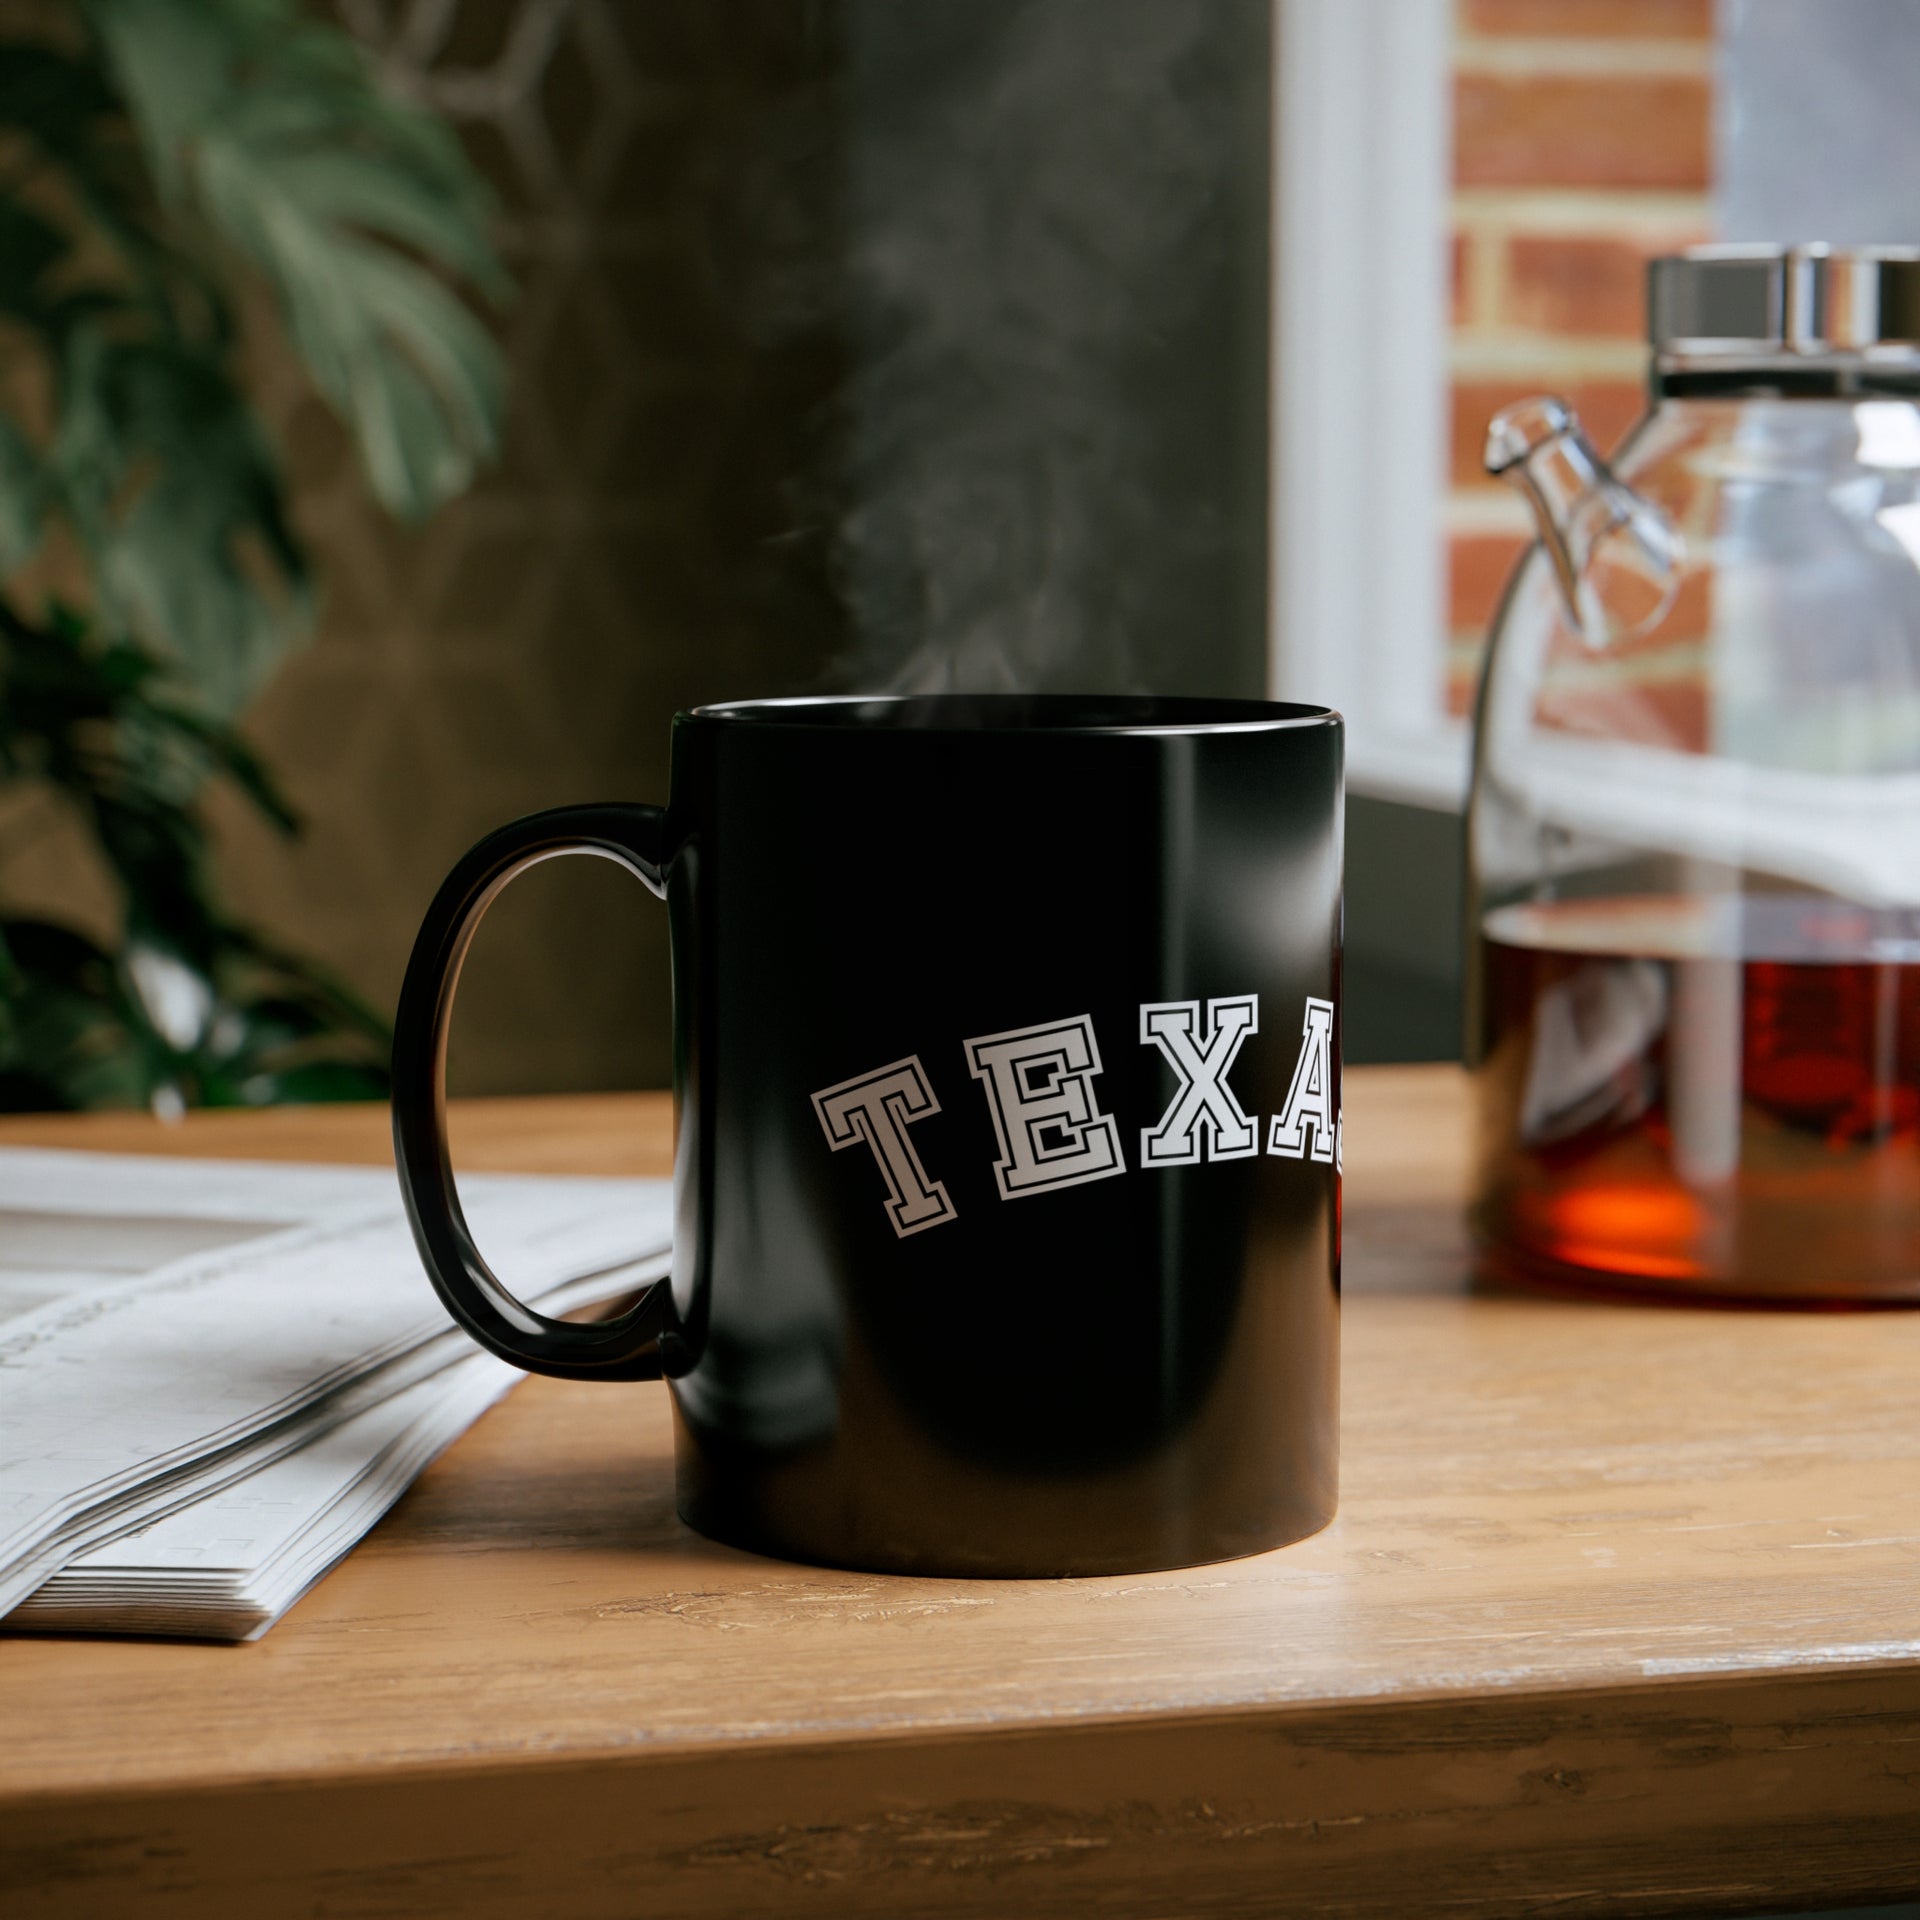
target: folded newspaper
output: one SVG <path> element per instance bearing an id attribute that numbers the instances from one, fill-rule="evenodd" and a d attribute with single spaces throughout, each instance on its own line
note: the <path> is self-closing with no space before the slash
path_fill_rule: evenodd
<path id="1" fill-rule="evenodd" d="M 0 1169 L 0 1628 L 179 1635 L 232 1640 L 256 1638 L 371 1527 L 431 1459 L 520 1377 L 454 1329 L 419 1267 L 391 1172 L 2 1149 Z M 462 1181 L 463 1208 L 497 1272 L 527 1300 L 556 1315 L 619 1297 L 667 1270 L 671 1215 L 669 1182 L 488 1176 Z"/>

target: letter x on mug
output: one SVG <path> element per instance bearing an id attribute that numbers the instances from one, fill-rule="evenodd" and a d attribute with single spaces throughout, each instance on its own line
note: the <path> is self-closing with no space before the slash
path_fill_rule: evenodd
<path id="1" fill-rule="evenodd" d="M 669 805 L 605 804 L 541 813 L 490 835 L 454 869 L 427 913 L 404 985 L 396 1028 L 394 1125 L 402 1183 L 422 1260 L 443 1301 L 482 1346 L 530 1370 L 606 1382 L 666 1376 L 673 1401 L 680 1514 L 713 1538 L 762 1553 L 865 1570 L 970 1575 L 1083 1575 L 1195 1564 L 1279 1546 L 1324 1526 L 1336 1504 L 1342 724 L 1325 710 L 1261 702 L 1115 697 L 941 696 L 767 701 L 704 708 L 675 718 Z M 445 1143 L 443 1056 L 459 963 L 487 902 L 525 866 L 566 851 L 612 857 L 668 902 L 674 982 L 677 1225 L 672 1274 L 606 1324 L 555 1322 L 522 1305 L 490 1271 L 461 1214 Z"/>

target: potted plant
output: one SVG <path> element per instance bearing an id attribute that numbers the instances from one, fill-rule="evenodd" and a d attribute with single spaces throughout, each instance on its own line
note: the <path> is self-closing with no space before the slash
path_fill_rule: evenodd
<path id="1" fill-rule="evenodd" d="M 484 191 L 448 126 L 381 87 L 358 43 L 288 0 L 57 0 L 0 43 L 0 801 L 31 789 L 77 816 L 114 883 L 120 906 L 113 939 L 6 909 L 5 837 L 0 834 L 0 1107 L 223 1104 L 373 1095 L 385 1090 L 387 1032 L 381 1018 L 320 969 L 237 920 L 220 901 L 200 812 L 203 788 L 223 779 L 289 833 L 295 817 L 235 725 L 248 700 L 312 626 L 316 593 L 277 460 L 241 382 L 242 308 L 258 287 L 317 392 L 350 430 L 368 485 L 390 513 L 418 519 L 464 489 L 496 449 L 502 406 L 502 365 L 492 337 L 453 283 L 489 298 L 504 292 Z"/>

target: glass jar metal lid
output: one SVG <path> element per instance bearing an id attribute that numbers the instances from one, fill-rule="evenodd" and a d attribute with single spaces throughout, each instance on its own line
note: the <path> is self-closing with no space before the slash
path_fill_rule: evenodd
<path id="1" fill-rule="evenodd" d="M 1793 246 L 1706 246 L 1649 263 L 1649 339 L 1657 356 L 1690 358 L 1907 357 L 1920 352 L 1920 250 L 1894 247 L 1832 248 L 1818 244 Z"/>

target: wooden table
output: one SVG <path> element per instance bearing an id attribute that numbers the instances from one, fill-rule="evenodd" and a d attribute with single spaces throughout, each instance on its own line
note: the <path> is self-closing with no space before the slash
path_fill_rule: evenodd
<path id="1" fill-rule="evenodd" d="M 258 1646 L 0 1640 L 0 1913 L 219 1916 L 1087 1915 L 1670 1913 L 1894 1899 L 1920 1891 L 1920 1315 L 1743 1315 L 1471 1296 L 1458 1214 L 1465 1106 L 1450 1070 L 1350 1074 L 1343 1510 L 1327 1533 L 1281 1553 L 1190 1572 L 1061 1583 L 894 1579 L 801 1569 L 707 1544 L 674 1519 L 664 1389 L 528 1382 L 434 1468 L 375 1535 Z M 462 1162 L 473 1167 L 664 1171 L 670 1122 L 659 1097 L 477 1104 L 460 1113 Z M 385 1157 L 381 1115 L 339 1110 L 204 1118 L 170 1130 L 137 1118 L 3 1124 L 0 1138 L 126 1149 L 369 1160 Z"/>

